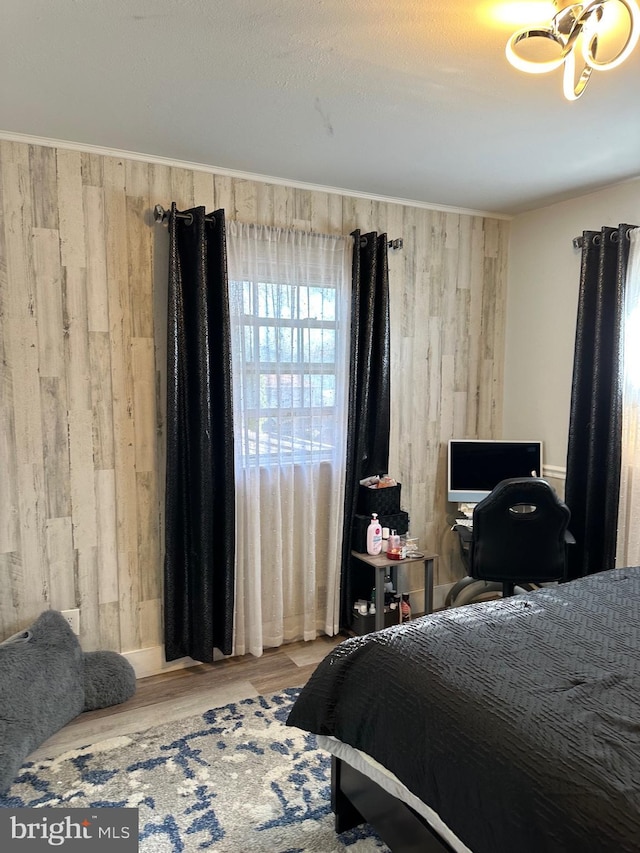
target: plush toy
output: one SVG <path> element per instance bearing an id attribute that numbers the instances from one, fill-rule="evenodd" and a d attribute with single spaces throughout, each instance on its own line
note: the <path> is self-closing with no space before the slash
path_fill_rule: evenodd
<path id="1" fill-rule="evenodd" d="M 15 635 L 0 644 L 0 795 L 6 793 L 28 755 L 49 737 L 82 712 L 121 703 L 133 695 L 136 688 L 135 672 L 129 662 L 120 654 L 109 651 L 83 652 L 78 639 L 60 612 L 51 610 L 43 612 L 30 628 Z"/>

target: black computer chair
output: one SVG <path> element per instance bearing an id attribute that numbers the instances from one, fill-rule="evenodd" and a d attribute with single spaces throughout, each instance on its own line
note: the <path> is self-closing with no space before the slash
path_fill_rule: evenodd
<path id="1" fill-rule="evenodd" d="M 547 481 L 541 478 L 527 477 L 503 480 L 474 508 L 468 555 L 469 578 L 459 582 L 450 602 L 454 606 L 476 600 L 484 594 L 502 591 L 503 597 L 545 582 L 564 580 L 567 575 L 567 548 L 574 540 L 568 529 L 570 510 Z"/>

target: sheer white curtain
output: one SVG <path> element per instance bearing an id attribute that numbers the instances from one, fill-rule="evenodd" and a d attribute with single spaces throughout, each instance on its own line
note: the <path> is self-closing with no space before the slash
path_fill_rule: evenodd
<path id="1" fill-rule="evenodd" d="M 351 239 L 227 222 L 228 268 L 231 320 L 236 493 L 236 607 L 234 621 L 234 654 L 262 654 L 263 649 L 296 639 L 313 640 L 321 631 L 333 636 L 338 630 L 349 358 Z"/>
<path id="2" fill-rule="evenodd" d="M 620 567 L 640 565 L 640 228 L 629 232 L 630 248 L 625 287 L 625 302 L 623 318 L 623 387 L 622 447 L 620 495 L 616 558 L 616 565 Z"/>

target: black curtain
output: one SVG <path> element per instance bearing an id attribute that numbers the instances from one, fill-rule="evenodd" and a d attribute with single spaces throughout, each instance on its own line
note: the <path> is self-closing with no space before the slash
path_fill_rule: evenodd
<path id="1" fill-rule="evenodd" d="M 569 549 L 569 578 L 572 579 L 615 567 L 615 562 L 621 455 L 622 403 L 622 372 L 621 327 L 624 302 L 624 283 L 629 251 L 628 233 L 633 226 L 621 225 L 617 228 L 603 227 L 600 232 L 584 231 L 582 238 L 582 256 L 575 347 L 566 474 L 565 500 L 571 511 L 570 529 L 577 543 Z"/>
<path id="2" fill-rule="evenodd" d="M 168 312 L 167 444 L 164 612 L 165 658 L 170 661 L 187 655 L 199 661 L 212 661 L 214 646 L 229 655 L 232 649 L 235 537 L 234 478 L 230 332 L 224 210 L 207 217 L 203 206 L 179 213 L 173 203 L 169 220 L 170 244 Z"/>
<path id="3" fill-rule="evenodd" d="M 349 409 L 348 414 L 346 471 L 342 554 L 340 627 L 346 627 L 350 623 L 352 606 L 351 581 L 351 534 L 357 499 L 359 480 L 371 475 L 387 473 L 389 449 L 390 405 L 390 340 L 388 254 L 387 235 L 373 232 L 363 235 L 357 230 L 351 233 L 354 240 L 352 275 L 352 300 Z"/>

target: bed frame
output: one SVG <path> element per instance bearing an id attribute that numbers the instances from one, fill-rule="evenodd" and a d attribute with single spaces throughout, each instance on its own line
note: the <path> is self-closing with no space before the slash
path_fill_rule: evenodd
<path id="1" fill-rule="evenodd" d="M 340 834 L 365 822 L 369 823 L 394 853 L 454 853 L 453 848 L 417 813 L 407 805 L 387 792 L 369 778 L 332 754 L 331 806 L 335 816 L 335 831 Z"/>

